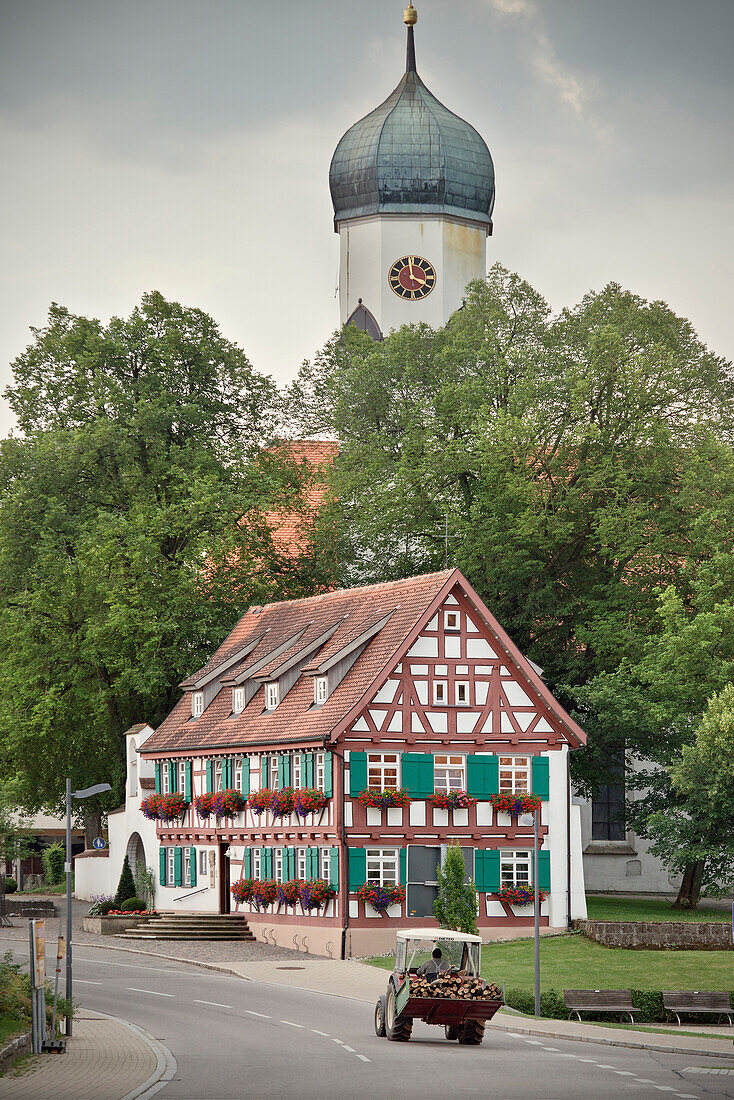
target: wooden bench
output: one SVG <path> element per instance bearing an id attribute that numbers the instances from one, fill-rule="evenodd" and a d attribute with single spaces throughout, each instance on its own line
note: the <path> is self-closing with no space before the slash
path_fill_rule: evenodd
<path id="1" fill-rule="evenodd" d="M 709 1015 L 723 1015 L 727 1017 L 730 1027 L 732 1023 L 732 1016 L 733 1012 L 728 992 L 668 991 L 663 991 L 663 1004 L 666 1010 L 676 1017 L 678 1025 L 681 1025 L 680 1013 L 697 1013 Z"/>
<path id="2" fill-rule="evenodd" d="M 611 1012 L 629 1016 L 631 1022 L 634 1023 L 634 1013 L 641 1011 L 632 1005 L 630 991 L 624 990 L 564 990 L 565 1007 L 569 1009 L 569 1019 L 575 1014 L 581 1023 L 581 1011 L 596 1012 Z"/>

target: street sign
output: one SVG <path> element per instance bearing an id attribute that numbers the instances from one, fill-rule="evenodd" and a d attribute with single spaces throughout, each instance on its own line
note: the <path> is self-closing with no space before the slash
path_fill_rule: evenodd
<path id="1" fill-rule="evenodd" d="M 93 841 L 93 847 L 96 849 L 104 849 L 106 846 L 106 841 L 101 837 L 96 837 Z"/>

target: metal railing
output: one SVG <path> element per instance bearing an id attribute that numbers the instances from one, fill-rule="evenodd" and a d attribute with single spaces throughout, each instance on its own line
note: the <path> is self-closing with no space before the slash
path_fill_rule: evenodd
<path id="1" fill-rule="evenodd" d="M 184 895 L 172 899 L 174 903 L 179 902 L 184 899 L 204 891 L 208 889 L 206 886 L 201 888 L 191 891 Z"/>

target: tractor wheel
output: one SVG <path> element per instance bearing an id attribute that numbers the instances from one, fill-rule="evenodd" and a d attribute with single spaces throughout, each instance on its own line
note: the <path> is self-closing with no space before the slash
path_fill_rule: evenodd
<path id="1" fill-rule="evenodd" d="M 448 1040 L 454 1040 L 458 1039 L 459 1035 L 459 1027 L 456 1025 L 445 1025 L 445 1035 Z"/>
<path id="2" fill-rule="evenodd" d="M 385 1007 L 386 997 L 383 995 L 378 998 L 375 1007 L 374 1024 L 375 1028 L 375 1032 L 378 1037 L 385 1037 L 386 1033 L 385 1018 Z"/>
<path id="3" fill-rule="evenodd" d="M 411 1038 L 413 1022 L 412 1018 L 404 1017 L 397 1014 L 395 994 L 394 988 L 390 986 L 387 995 L 385 1014 L 385 1022 L 387 1037 L 389 1041 L 406 1042 Z"/>
<path id="4" fill-rule="evenodd" d="M 477 1045 L 481 1044 L 484 1037 L 485 1025 L 483 1021 L 473 1020 L 468 1020 L 463 1023 L 458 1030 L 458 1040 L 461 1045 Z"/>

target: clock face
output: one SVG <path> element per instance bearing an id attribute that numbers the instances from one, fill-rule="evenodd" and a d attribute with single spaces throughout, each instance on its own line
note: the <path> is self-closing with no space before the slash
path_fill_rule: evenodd
<path id="1" fill-rule="evenodd" d="M 407 300 L 416 300 L 424 298 L 431 292 L 435 285 L 436 277 L 435 269 L 427 260 L 419 256 L 404 256 L 394 262 L 390 269 L 388 279 L 391 289 L 400 297 Z"/>

